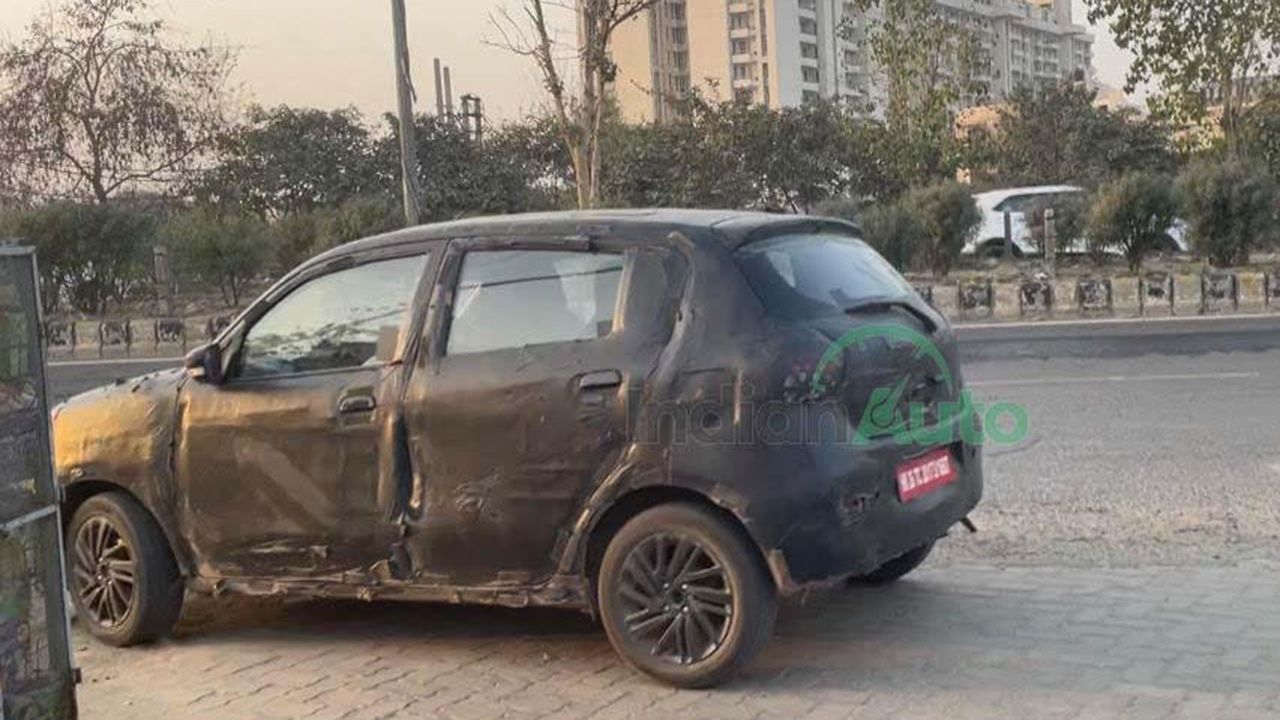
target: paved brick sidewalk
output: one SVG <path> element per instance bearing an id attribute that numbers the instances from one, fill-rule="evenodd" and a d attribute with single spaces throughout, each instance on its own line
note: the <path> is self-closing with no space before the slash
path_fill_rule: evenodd
<path id="1" fill-rule="evenodd" d="M 112 650 L 79 636 L 82 716 L 87 719 L 179 718 L 603 718 L 956 718 L 1280 718 L 1280 569 L 1259 566 L 1237 569 L 1154 569 L 1109 571 L 959 567 L 926 570 L 893 588 L 836 593 L 784 611 L 776 638 L 746 678 L 717 692 L 676 691 L 643 679 L 619 664 L 601 633 L 573 613 L 431 606 L 324 603 L 241 609 L 154 649 Z"/>

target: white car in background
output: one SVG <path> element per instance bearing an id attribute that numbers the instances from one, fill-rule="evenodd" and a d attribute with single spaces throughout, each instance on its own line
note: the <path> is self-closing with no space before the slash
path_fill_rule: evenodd
<path id="1" fill-rule="evenodd" d="M 1005 213 L 1010 213 L 1014 257 L 1037 255 L 1041 253 L 1032 233 L 1026 214 L 1043 201 L 1085 193 L 1081 187 L 1067 185 L 1055 185 L 1003 189 L 973 195 L 983 219 L 975 239 L 964 247 L 963 254 L 984 257 L 1000 257 L 1004 255 L 1005 237 Z M 1161 252 L 1184 253 L 1190 250 L 1186 237 L 1186 224 L 1178 219 L 1166 232 L 1165 242 L 1157 249 Z M 1087 249 L 1083 240 L 1077 240 L 1064 250 L 1069 253 L 1084 253 Z M 1107 250 L 1113 254 L 1121 253 Z"/>

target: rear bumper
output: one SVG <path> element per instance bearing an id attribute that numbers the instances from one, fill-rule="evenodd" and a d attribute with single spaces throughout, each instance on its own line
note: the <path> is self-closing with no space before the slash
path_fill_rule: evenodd
<path id="1" fill-rule="evenodd" d="M 980 503 L 983 491 L 982 447 L 958 441 L 950 446 L 960 474 L 954 482 L 907 503 L 898 500 L 895 469 L 899 463 L 935 448 L 886 445 L 867 450 L 849 470 L 816 480 L 817 497 L 780 536 L 766 556 L 781 593 L 790 594 L 870 572 L 909 551 L 942 538 Z M 833 467 L 826 462 L 817 465 Z"/>

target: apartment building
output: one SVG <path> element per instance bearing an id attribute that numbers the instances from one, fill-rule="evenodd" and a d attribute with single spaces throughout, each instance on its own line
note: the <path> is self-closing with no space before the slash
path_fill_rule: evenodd
<path id="1" fill-rule="evenodd" d="M 696 87 L 716 98 L 742 98 L 771 107 L 794 106 L 816 98 L 839 98 L 865 103 L 878 111 L 887 103 L 884 75 L 875 63 L 869 41 L 880 18 L 878 8 L 862 13 L 850 0 L 659 0 L 652 9 L 623 26 L 616 35 L 613 50 L 618 69 L 615 91 L 625 118 L 633 121 L 668 120 L 678 111 L 671 100 Z M 1071 0 L 935 0 L 943 13 L 976 33 L 983 62 L 977 79 L 986 89 L 986 99 L 999 102 L 1020 86 L 1037 87 L 1076 77 L 1092 78 L 1092 38 L 1087 28 L 1073 23 Z"/>

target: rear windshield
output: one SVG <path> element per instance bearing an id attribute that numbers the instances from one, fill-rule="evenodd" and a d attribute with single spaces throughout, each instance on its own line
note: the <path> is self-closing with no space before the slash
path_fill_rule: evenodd
<path id="1" fill-rule="evenodd" d="M 842 313 L 848 308 L 873 300 L 899 300 L 912 295 L 915 291 L 898 272 L 874 250 L 859 240 L 845 236 L 825 234 L 781 235 L 738 250 L 737 257 L 740 268 L 770 314 L 791 319 L 806 319 Z"/>

